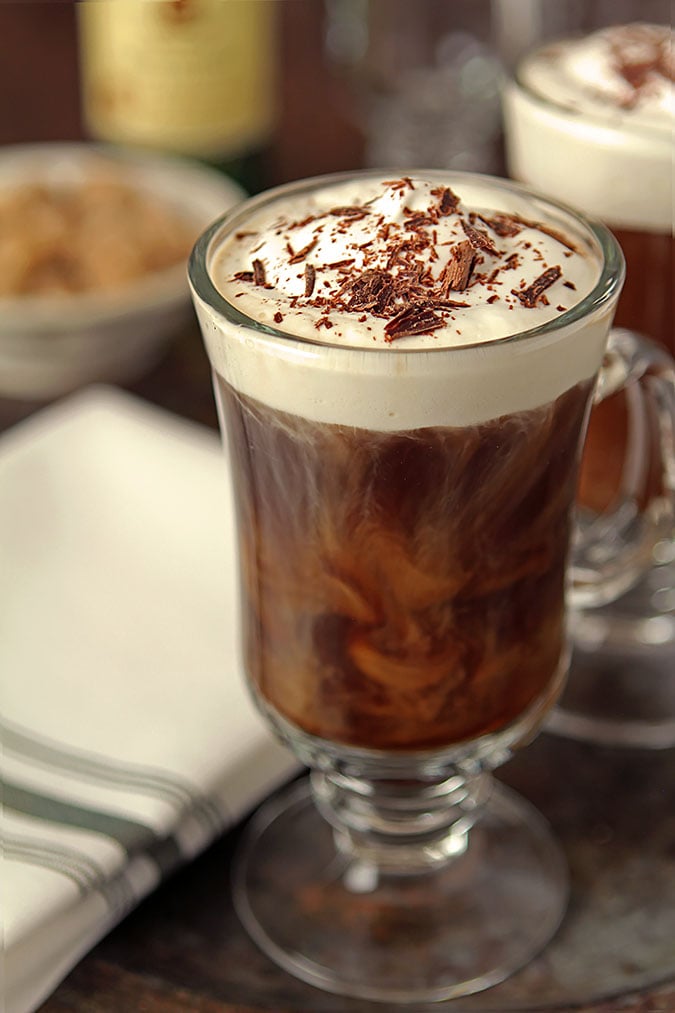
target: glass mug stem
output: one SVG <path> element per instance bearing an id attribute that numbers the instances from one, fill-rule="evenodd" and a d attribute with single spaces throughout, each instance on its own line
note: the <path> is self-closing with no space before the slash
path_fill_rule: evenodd
<path id="1" fill-rule="evenodd" d="M 620 495 L 609 511 L 590 517 L 581 510 L 572 555 L 571 579 L 567 602 L 574 608 L 594 608 L 613 601 L 633 586 L 653 566 L 655 551 L 660 543 L 673 538 L 675 526 L 675 368 L 672 359 L 664 350 L 641 335 L 625 329 L 614 329 L 610 334 L 606 357 L 596 385 L 595 405 L 620 392 L 625 391 L 629 422 Z M 648 483 L 649 461 L 658 461 L 658 479 Z"/>
<path id="2" fill-rule="evenodd" d="M 490 778 L 488 774 L 456 775 L 426 784 L 415 781 L 405 783 L 370 781 L 337 773 L 313 771 L 311 775 L 312 794 L 319 812 L 331 824 L 337 849 L 352 865 L 348 882 L 358 889 L 360 879 L 383 872 L 401 875 L 428 869 L 463 854 L 467 848 L 469 831 L 476 819 L 479 809 L 490 796 Z"/>

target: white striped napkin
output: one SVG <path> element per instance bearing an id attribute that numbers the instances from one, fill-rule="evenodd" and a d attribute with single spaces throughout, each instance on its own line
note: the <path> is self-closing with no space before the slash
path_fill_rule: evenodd
<path id="1" fill-rule="evenodd" d="M 5 1008 L 8 1013 L 26 1013 L 44 1000 L 75 962 L 170 871 L 196 854 L 297 768 L 292 756 L 273 740 L 247 698 L 239 661 L 232 522 L 226 467 L 217 437 L 111 389 L 94 388 L 46 410 L 0 437 L 0 700 L 4 790 L 2 891 L 5 940 Z"/>

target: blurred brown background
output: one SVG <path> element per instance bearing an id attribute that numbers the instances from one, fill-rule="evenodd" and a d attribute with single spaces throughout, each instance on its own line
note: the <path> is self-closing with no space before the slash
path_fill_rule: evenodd
<path id="1" fill-rule="evenodd" d="M 280 57 L 280 119 L 269 155 L 269 182 L 282 182 L 301 176 L 356 167 L 362 164 L 363 141 L 360 132 L 345 112 L 349 105 L 338 75 L 331 72 L 324 57 L 325 8 L 322 0 L 285 0 L 279 4 Z M 53 140 L 77 140 L 85 137 L 80 110 L 78 71 L 78 51 L 75 4 L 66 0 L 35 2 L 0 2 L 0 144 Z"/>

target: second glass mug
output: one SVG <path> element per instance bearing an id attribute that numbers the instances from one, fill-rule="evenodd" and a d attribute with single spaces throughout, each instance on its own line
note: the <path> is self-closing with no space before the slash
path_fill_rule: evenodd
<path id="1" fill-rule="evenodd" d="M 245 230 L 254 215 L 348 178 L 326 177 L 287 185 L 249 200 L 212 226 L 197 242 L 190 261 L 190 283 L 213 373 L 221 426 L 228 445 L 237 520 L 244 666 L 253 697 L 269 724 L 311 770 L 310 780 L 269 803 L 254 820 L 236 868 L 235 905 L 250 934 L 272 959 L 297 976 L 329 991 L 388 1002 L 434 1001 L 472 993 L 502 980 L 531 959 L 556 932 L 567 902 L 566 864 L 544 821 L 524 800 L 494 782 L 489 773 L 534 735 L 561 691 L 567 665 L 566 594 L 601 603 L 622 591 L 648 562 L 656 536 L 649 509 L 627 527 L 620 512 L 607 520 L 601 537 L 582 535 L 569 569 L 578 463 L 594 388 L 609 393 L 640 374 L 663 419 L 659 451 L 665 470 L 671 468 L 675 387 L 658 351 L 624 331 L 607 339 L 625 271 L 621 251 L 607 228 L 507 181 L 482 177 L 496 202 L 506 197 L 523 215 L 573 237 L 597 263 L 600 277 L 587 297 L 552 321 L 488 345 L 425 349 L 344 347 L 295 335 L 246 316 L 215 287 L 210 267 L 221 243 Z M 452 412 L 471 386 L 483 413 L 481 422 L 457 424 Z M 365 393 L 374 428 L 355 428 L 349 406 Z M 460 191 L 470 175 L 427 171 L 424 178 Z M 527 388 L 534 374 L 548 394 L 533 408 Z M 491 416 L 484 405 L 498 388 L 500 412 Z M 570 355 L 579 358 L 578 381 L 568 384 Z M 298 411 L 300 389 L 313 406 L 309 417 Z M 413 416 L 392 412 L 392 403 L 413 405 Z M 421 401 L 434 417 L 419 425 Z"/>
<path id="2" fill-rule="evenodd" d="M 514 29 L 512 2 L 495 0 L 495 10 L 512 46 L 512 69 L 503 82 L 504 119 L 507 162 L 511 176 L 602 219 L 612 229 L 624 252 L 628 272 L 615 319 L 621 326 L 638 330 L 675 356 L 675 244 L 673 203 L 673 80 L 653 74 L 643 96 L 638 90 L 618 104 L 608 98 L 618 86 L 628 89 L 629 71 L 620 71 L 622 60 L 648 67 L 650 47 L 663 46 L 664 54 L 672 51 L 672 5 L 666 0 L 612 3 L 590 0 L 583 4 L 525 3 L 534 35 L 527 40 Z M 611 745 L 662 748 L 675 746 L 675 524 L 655 546 L 652 567 L 624 595 L 600 609 L 578 608 L 572 617 L 574 656 L 565 692 L 549 725 L 559 733 Z M 619 491 L 624 493 L 625 509 L 642 510 L 645 490 L 661 481 L 647 454 L 627 462 L 624 447 L 628 427 L 654 425 L 649 411 L 640 402 L 640 392 L 630 387 L 623 394 L 605 401 L 591 417 L 580 481 L 580 501 L 588 515 L 612 505 Z M 641 473 L 630 508 L 623 486 Z M 574 66 L 564 87 L 557 66 Z"/>

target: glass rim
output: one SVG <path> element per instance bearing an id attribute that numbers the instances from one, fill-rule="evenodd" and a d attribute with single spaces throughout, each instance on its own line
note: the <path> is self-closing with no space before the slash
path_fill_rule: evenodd
<path id="1" fill-rule="evenodd" d="M 416 169 L 410 170 L 377 168 L 318 175 L 286 183 L 252 196 L 223 214 L 207 227 L 194 244 L 188 262 L 188 280 L 194 295 L 230 323 L 289 344 L 294 343 L 306 347 L 372 355 L 436 354 L 522 342 L 563 330 L 569 325 L 595 314 L 620 293 L 625 273 L 625 260 L 618 242 L 608 227 L 599 220 L 586 215 L 567 204 L 522 184 L 503 178 L 480 173 L 438 169 Z M 406 347 L 396 344 L 359 346 L 342 342 L 333 342 L 290 332 L 250 317 L 222 295 L 210 276 L 209 257 L 216 242 L 231 234 L 249 218 L 250 214 L 292 195 L 358 179 L 392 179 L 404 176 L 460 186 L 462 181 L 482 180 L 496 188 L 535 202 L 573 221 L 577 229 L 582 228 L 602 261 L 599 277 L 590 292 L 572 307 L 540 325 L 489 341 L 474 341 L 461 344 Z"/>

